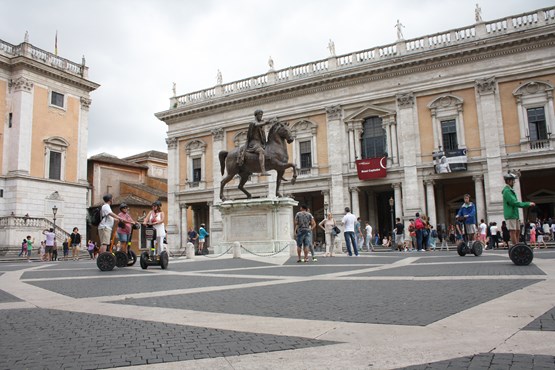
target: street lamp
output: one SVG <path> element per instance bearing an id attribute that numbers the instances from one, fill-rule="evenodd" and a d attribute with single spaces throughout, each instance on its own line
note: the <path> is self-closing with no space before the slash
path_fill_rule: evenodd
<path id="1" fill-rule="evenodd" d="M 390 197 L 389 201 L 391 218 L 391 223 L 392 227 L 391 238 L 393 239 L 393 232 L 395 227 L 394 220 L 394 215 L 393 210 L 394 204 L 395 202 L 393 197 Z M 392 239 L 392 245 L 394 242 Z"/>
<path id="2" fill-rule="evenodd" d="M 53 208 L 52 207 L 53 217 L 53 223 L 54 233 L 56 233 L 56 216 L 58 209 L 55 204 Z"/>

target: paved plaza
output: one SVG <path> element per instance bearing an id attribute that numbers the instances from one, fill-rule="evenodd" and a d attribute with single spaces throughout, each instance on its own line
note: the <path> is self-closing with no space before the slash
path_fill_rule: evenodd
<path id="1" fill-rule="evenodd" d="M 144 271 L 137 265 L 102 273 L 91 260 L 44 263 L 0 262 L 0 331 L 0 369 L 96 369 L 100 368 L 209 369 L 555 369 L 555 249 L 537 251 L 532 265 L 517 267 L 509 259 L 506 251 L 487 251 L 480 257 L 459 257 L 454 251 L 418 253 L 383 252 L 351 257 L 318 258 L 318 262 L 297 263 L 295 258 L 283 255 L 264 257 L 244 253 L 240 260 L 230 256 L 171 259 L 167 271 L 153 266 Z"/>

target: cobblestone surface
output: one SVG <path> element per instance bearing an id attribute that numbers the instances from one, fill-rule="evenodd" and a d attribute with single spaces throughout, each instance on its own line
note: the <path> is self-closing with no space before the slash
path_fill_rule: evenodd
<path id="1" fill-rule="evenodd" d="M 312 347 L 335 344 L 335 342 L 295 337 L 260 334 L 178 325 L 53 310 L 23 309 L 3 311 L 4 318 L 0 323 L 0 369 L 58 369 L 62 368 L 81 369 L 92 369 L 161 363 L 207 358 L 211 358 Z M 18 333 L 9 336 L 4 333 Z"/>
<path id="2" fill-rule="evenodd" d="M 145 274 L 136 267 L 115 268 L 111 271 L 107 271 L 105 272 L 101 271 L 97 268 L 92 267 L 88 268 L 84 268 L 74 263 L 72 266 L 65 266 L 69 268 L 62 269 L 43 269 L 36 271 L 31 271 L 25 272 L 22 276 L 23 279 L 48 278 L 67 277 L 69 275 L 73 277 L 80 277 L 89 276 L 92 278 L 96 277 L 117 276 L 124 277 L 130 275 Z M 68 273 L 68 269 L 72 270 Z"/>
<path id="3" fill-rule="evenodd" d="M 436 266 L 422 265 L 415 265 L 398 267 L 385 270 L 365 272 L 353 276 L 410 276 L 421 277 L 444 276 L 486 276 L 507 275 L 511 276 L 528 275 L 546 275 L 543 271 L 535 265 L 531 264 L 527 266 L 517 266 L 508 260 L 506 263 L 478 263 L 472 264 L 458 263 L 444 264 Z"/>
<path id="4" fill-rule="evenodd" d="M 337 266 L 325 266 L 317 265 L 320 263 L 318 262 L 300 263 L 295 266 L 280 267 L 276 267 L 269 269 L 230 270 L 220 271 L 214 271 L 210 273 L 227 274 L 256 275 L 281 276 L 314 276 L 345 271 L 345 267 Z M 375 266 L 373 265 L 355 265 L 349 269 L 355 270 Z M 376 267 L 381 265 L 375 265 Z"/>
<path id="5" fill-rule="evenodd" d="M 370 254 L 366 253 L 358 257 L 352 256 L 353 257 L 343 256 L 335 256 L 331 258 L 325 258 L 317 254 L 318 260 L 317 264 L 322 265 L 330 264 L 337 265 L 353 265 L 382 264 L 390 264 L 411 256 L 404 254 L 391 255 L 384 253 L 374 253 Z M 297 256 L 289 258 L 284 265 L 297 265 Z"/>
<path id="6" fill-rule="evenodd" d="M 459 256 L 456 252 L 439 252 L 417 253 L 411 253 L 406 256 L 413 257 L 422 257 L 414 262 L 414 264 L 427 263 L 451 263 L 480 263 L 492 261 L 509 261 L 508 256 L 497 254 L 491 254 L 483 255 L 479 257 L 475 257 L 474 255 L 468 255 L 463 257 Z"/>
<path id="7" fill-rule="evenodd" d="M 132 304 L 140 306 L 152 306 L 247 315 L 340 321 L 360 323 L 412 325 L 426 325 L 495 298 L 530 285 L 541 280 L 512 280 L 424 281 L 328 281 L 324 280 L 222 291 L 137 299 L 127 299 L 118 303 Z"/>
<path id="8" fill-rule="evenodd" d="M 235 278 L 223 279 L 215 277 L 183 276 L 179 276 L 163 274 L 159 275 L 147 273 L 141 276 L 132 275 L 127 278 L 120 276 L 113 279 L 105 279 L 98 281 L 91 279 L 62 280 L 58 281 L 33 281 L 27 283 L 38 287 L 76 298 L 120 295 L 167 290 L 184 289 L 213 286 L 221 286 L 237 284 L 242 284 L 262 281 L 259 279 L 249 279 Z"/>
<path id="9" fill-rule="evenodd" d="M 20 299 L 2 290 L 0 290 L 0 303 L 14 302 L 18 302 L 21 301 Z"/>
<path id="10" fill-rule="evenodd" d="M 524 328 L 523 330 L 550 331 L 555 331 L 555 307 L 536 319 Z"/>
<path id="11" fill-rule="evenodd" d="M 254 267 L 275 266 L 273 264 L 256 261 L 245 259 L 219 259 L 212 260 L 205 257 L 201 257 L 197 256 L 195 260 L 191 260 L 181 261 L 177 263 L 170 262 L 169 269 L 172 271 L 196 271 L 211 270 L 230 269 Z"/>
<path id="12" fill-rule="evenodd" d="M 429 370 L 460 369 L 485 370 L 500 370 L 533 369 L 537 370 L 544 369 L 555 369 L 555 357 L 546 355 L 535 355 L 504 353 L 484 353 L 466 357 L 462 357 L 448 360 L 420 365 L 405 367 L 401 370 Z"/>

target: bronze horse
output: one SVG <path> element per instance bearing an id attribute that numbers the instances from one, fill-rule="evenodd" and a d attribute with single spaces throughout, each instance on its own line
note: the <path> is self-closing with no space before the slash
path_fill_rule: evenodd
<path id="1" fill-rule="evenodd" d="M 290 144 L 294 139 L 288 125 L 278 121 L 276 121 L 269 130 L 267 142 L 265 149 L 265 164 L 266 170 L 274 170 L 277 172 L 276 189 L 276 197 L 282 196 L 279 192 L 281 181 L 288 181 L 282 177 L 286 169 L 293 168 L 293 176 L 290 183 L 294 184 L 297 176 L 296 166 L 292 163 L 288 163 L 287 144 Z M 224 170 L 227 170 L 227 175 L 221 180 L 220 195 L 220 200 L 225 201 L 223 193 L 225 185 L 230 181 L 238 174 L 240 178 L 238 189 L 245 193 L 249 200 L 252 195 L 243 187 L 252 173 L 260 173 L 260 166 L 257 153 L 244 152 L 244 160 L 242 164 L 239 164 L 244 147 L 234 149 L 230 152 L 224 151 L 219 151 L 219 158 L 221 169 L 221 174 L 224 175 Z"/>

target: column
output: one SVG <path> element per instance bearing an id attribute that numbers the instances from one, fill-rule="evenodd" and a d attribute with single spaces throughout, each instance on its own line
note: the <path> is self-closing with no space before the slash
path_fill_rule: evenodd
<path id="1" fill-rule="evenodd" d="M 357 121 L 353 122 L 353 129 L 354 127 L 353 135 L 355 151 L 355 157 L 353 158 L 353 162 L 357 160 L 358 159 L 362 158 L 361 151 L 361 140 L 360 140 L 362 133 L 362 120 Z M 355 163 L 353 163 L 353 168 L 356 168 Z"/>
<path id="2" fill-rule="evenodd" d="M 393 163 L 392 142 L 392 128 L 390 123 L 389 120 L 383 119 L 382 122 L 382 127 L 386 132 L 387 142 L 387 146 L 386 151 L 388 152 L 387 163 L 387 167 L 391 167 Z"/>
<path id="3" fill-rule="evenodd" d="M 221 214 L 219 210 L 209 205 L 211 214 L 210 221 L 211 245 L 214 246 L 223 238 L 223 227 Z M 212 187 L 213 201 L 208 204 L 215 204 L 221 202 L 219 195 L 219 189 L 222 178 L 218 161 L 213 161 L 212 170 Z M 213 140 L 212 147 L 212 157 L 217 159 L 219 151 L 224 150 L 224 131 L 222 128 L 219 128 L 211 130 Z"/>
<path id="4" fill-rule="evenodd" d="M 486 207 L 484 194 L 483 181 L 483 174 L 473 176 L 475 187 L 475 203 L 477 211 L 477 223 L 482 219 L 486 220 Z"/>
<path id="5" fill-rule="evenodd" d="M 463 149 L 466 148 L 465 129 L 463 114 L 462 103 L 458 103 L 457 106 L 458 118 L 456 122 L 457 122 L 457 131 L 459 134 L 458 140 L 459 148 Z"/>
<path id="6" fill-rule="evenodd" d="M 420 152 L 420 144 L 419 133 L 415 109 L 415 100 L 414 95 L 410 92 L 396 95 L 397 105 L 397 123 L 400 130 L 400 136 L 401 150 L 403 158 L 404 179 L 403 184 L 403 193 L 412 195 L 402 198 L 403 204 L 403 208 L 405 216 L 412 215 L 421 211 L 422 202 L 419 188 L 417 166 L 417 155 L 414 154 Z"/>
<path id="7" fill-rule="evenodd" d="M 352 124 L 353 123 L 349 123 L 348 128 L 348 145 L 349 155 L 348 164 L 351 169 L 355 168 L 356 150 L 354 136 L 355 138 L 354 128 Z"/>
<path id="8" fill-rule="evenodd" d="M 179 203 L 179 225 L 180 229 L 179 238 L 179 242 L 181 246 L 186 246 L 187 241 L 188 237 L 188 230 L 187 209 L 188 207 L 186 203 Z"/>
<path id="9" fill-rule="evenodd" d="M 394 183 L 393 182 L 392 187 L 394 190 L 395 211 L 395 215 L 402 220 L 403 220 L 403 216 L 402 199 L 401 187 L 401 183 Z"/>
<path id="10" fill-rule="evenodd" d="M 176 137 L 166 139 L 168 151 L 168 194 L 167 229 L 167 234 L 168 244 L 171 249 L 179 249 L 182 237 L 182 233 L 186 235 L 186 228 L 184 232 L 180 227 L 180 211 L 177 202 L 176 195 L 179 190 L 178 187 L 179 178 L 178 173 L 179 166 L 178 151 L 178 142 Z"/>
<path id="11" fill-rule="evenodd" d="M 424 182 L 426 190 L 427 211 L 427 215 L 429 219 L 429 223 L 435 227 L 437 227 L 437 221 L 436 208 L 434 188 L 434 180 L 425 180 Z"/>
<path id="12" fill-rule="evenodd" d="M 325 189 L 327 190 L 322 190 L 321 193 L 323 195 L 324 211 L 324 217 L 327 217 L 327 213 L 331 211 L 330 208 L 330 194 L 329 189 Z"/>
<path id="13" fill-rule="evenodd" d="M 29 175 L 31 162 L 32 142 L 33 105 L 33 90 L 34 86 L 33 82 L 23 77 L 19 77 L 9 84 L 13 92 L 12 97 L 12 127 L 7 130 L 5 134 L 8 138 L 7 143 L 4 147 L 4 164 L 4 168 L 7 168 L 8 172 Z"/>
<path id="14" fill-rule="evenodd" d="M 436 109 L 438 109 L 434 107 L 429 109 L 431 109 L 432 122 L 433 136 L 434 146 L 433 150 L 437 150 L 442 146 L 442 142 L 440 139 L 440 124 L 438 118 L 437 120 Z"/>
<path id="15" fill-rule="evenodd" d="M 503 167 L 501 155 L 501 141 L 498 127 L 503 123 L 497 108 L 498 98 L 496 90 L 496 81 L 494 77 L 487 79 L 476 80 L 477 110 L 480 129 L 484 132 L 484 137 L 488 138 L 488 143 L 485 145 L 486 169 L 484 169 L 484 179 L 487 185 L 486 189 L 485 200 L 487 211 L 486 218 L 489 220 L 503 220 L 503 205 L 501 192 L 504 186 L 503 173 Z"/>
<path id="16" fill-rule="evenodd" d="M 397 125 L 394 117 L 392 116 L 390 119 L 390 123 L 392 138 L 391 140 L 392 144 L 392 160 L 393 164 L 399 164 L 398 142 L 397 131 Z"/>
<path id="17" fill-rule="evenodd" d="M 352 202 L 351 211 L 355 216 L 360 217 L 360 206 L 359 193 L 360 191 L 358 187 L 350 187 L 349 189 L 351 196 Z"/>
<path id="18" fill-rule="evenodd" d="M 344 190 L 344 182 L 343 175 L 344 164 L 348 162 L 348 156 L 346 152 L 348 148 L 345 147 L 347 141 L 348 141 L 344 125 L 342 121 L 342 108 L 338 105 L 334 105 L 325 108 L 327 119 L 328 153 L 335 153 L 339 156 L 336 160 L 330 161 L 330 173 L 331 177 L 330 198 L 329 202 L 331 211 L 335 218 L 340 216 L 338 215 L 343 215 L 346 202 Z"/>
<path id="19" fill-rule="evenodd" d="M 513 190 L 514 190 L 518 200 L 520 201 L 524 201 L 522 195 L 520 182 L 518 178 L 515 181 L 513 188 Z M 526 221 L 524 218 L 524 212 L 522 208 L 519 208 L 519 219 L 523 221 L 523 222 L 527 222 Z M 502 221 L 505 218 L 501 218 Z"/>
<path id="20" fill-rule="evenodd" d="M 85 97 L 81 97 L 80 100 L 81 105 L 80 109 L 78 129 L 78 154 L 79 152 L 77 167 L 77 181 L 82 184 L 88 184 L 87 177 L 87 152 L 85 149 L 88 145 L 88 116 L 89 110 L 92 100 Z"/>

